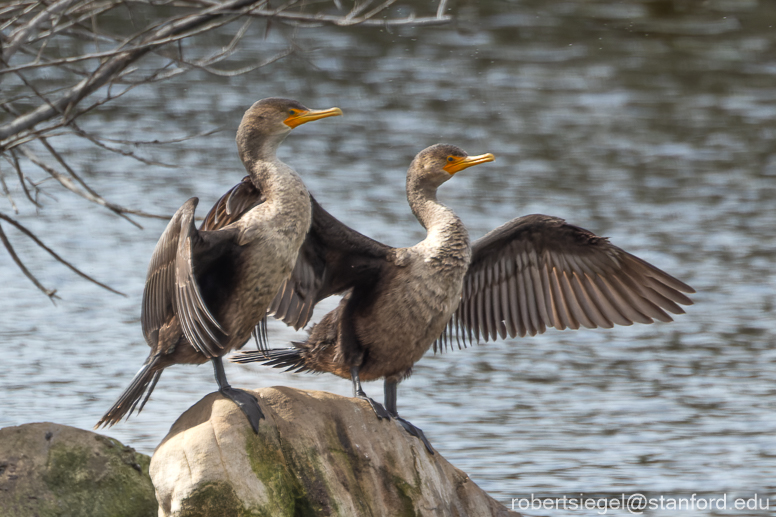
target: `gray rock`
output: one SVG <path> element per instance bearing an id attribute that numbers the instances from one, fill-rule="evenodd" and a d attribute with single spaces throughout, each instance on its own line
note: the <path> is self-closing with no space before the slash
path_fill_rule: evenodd
<path id="1" fill-rule="evenodd" d="M 92 432 L 52 423 L 34 423 L 0 429 L 0 515 L 19 517 L 149 517 L 157 515 L 157 506 L 148 470 L 150 458 L 115 440 Z"/>
<path id="2" fill-rule="evenodd" d="M 517 516 L 486 494 L 461 471 L 451 465 L 437 453 L 430 455 L 421 442 L 404 431 L 396 421 L 378 420 L 366 402 L 327 393 L 277 387 L 251 391 L 257 396 L 267 418 L 261 421 L 259 434 L 255 435 L 240 410 L 230 401 L 218 394 L 208 395 L 180 417 L 153 455 L 150 470 L 160 505 L 159 517 L 283 516 L 441 516 Z"/>

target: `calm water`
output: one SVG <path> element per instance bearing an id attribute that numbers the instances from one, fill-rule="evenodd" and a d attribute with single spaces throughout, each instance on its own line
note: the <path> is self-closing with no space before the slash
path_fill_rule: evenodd
<path id="1" fill-rule="evenodd" d="M 442 140 L 475 153 L 494 152 L 498 161 L 461 174 L 443 187 L 439 197 L 460 214 L 474 239 L 515 216 L 536 212 L 556 215 L 599 233 L 696 287 L 695 305 L 671 324 L 548 333 L 424 358 L 399 391 L 400 411 L 423 430 L 440 452 L 506 506 L 519 497 L 610 496 L 635 492 L 668 497 L 737 497 L 776 497 L 776 329 L 774 325 L 776 230 L 776 10 L 769 0 L 689 2 L 629 1 L 460 3 L 457 27 L 383 32 L 321 28 L 298 32 L 297 43 L 307 51 L 243 77 L 217 79 L 198 73 L 125 96 L 112 111 L 97 112 L 82 124 L 115 138 L 167 139 L 223 127 L 218 134 L 169 146 L 141 148 L 139 152 L 180 168 L 147 166 L 70 141 L 70 158 L 108 200 L 152 212 L 172 214 L 190 195 L 200 196 L 202 213 L 244 174 L 232 140 L 243 111 L 258 98 L 279 95 L 295 98 L 312 107 L 341 106 L 346 116 L 303 126 L 287 139 L 280 157 L 296 168 L 320 202 L 342 221 L 393 246 L 412 245 L 424 236 L 404 199 L 404 174 L 415 152 Z M 48 286 L 58 287 L 62 300 L 54 307 L 0 253 L 0 341 L 5 352 L 0 369 L 0 427 L 47 420 L 89 429 L 116 399 L 147 355 L 138 320 L 147 262 L 165 222 L 141 219 L 142 231 L 51 185 L 40 217 L 24 206 L 20 219 L 69 260 L 128 295 L 124 299 L 87 284 L 12 234 L 20 252 Z M 106 433 L 150 454 L 180 413 L 215 388 L 210 366 L 168 368 L 143 413 Z M 231 383 L 249 388 L 283 384 L 350 395 L 350 383 L 334 377 L 287 374 L 264 368 L 228 365 Z M 287 45 L 283 28 L 274 25 L 267 36 L 257 33 L 232 67 L 267 58 Z M 767 515 L 767 511 L 647 511 L 650 515 Z M 269 338 L 278 347 L 299 336 L 273 321 Z M 529 510 L 528 515 L 585 515 L 581 511 Z M 370 383 L 364 389 L 381 399 L 381 383 Z"/>

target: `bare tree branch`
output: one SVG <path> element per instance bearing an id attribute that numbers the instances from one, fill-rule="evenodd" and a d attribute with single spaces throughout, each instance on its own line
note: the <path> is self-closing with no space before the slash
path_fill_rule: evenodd
<path id="1" fill-rule="evenodd" d="M 25 43 L 31 34 L 41 25 L 48 21 L 52 16 L 65 10 L 78 0 L 59 0 L 36 16 L 32 21 L 25 26 L 20 28 L 10 35 L 8 44 L 5 47 L 2 54 L 2 58 L 5 63 L 9 62 L 11 57 L 18 49 L 21 45 Z"/>
<path id="2" fill-rule="evenodd" d="M 3 231 L 2 225 L 0 225 L 0 240 L 13 260 L 23 273 L 34 285 L 51 299 L 57 298 L 56 294 L 56 290 L 51 290 L 44 287 L 37 279 L 26 267 L 16 253 L 14 248 Z M 0 218 L 5 216 L 0 212 Z"/>
<path id="3" fill-rule="evenodd" d="M 447 0 L 431 0 L 435 5 L 403 0 L 7 0 L 0 7 L 0 107 L 7 115 L 0 126 L 0 153 L 16 174 L 0 175 L 0 190 L 14 212 L 23 214 L 16 202 L 33 206 L 37 214 L 42 207 L 38 200 L 43 195 L 56 199 L 48 192 L 51 179 L 73 194 L 105 208 L 139 227 L 130 216 L 169 219 L 169 215 L 152 214 L 111 203 L 82 178 L 73 149 L 72 138 L 93 147 L 95 151 L 130 158 L 148 166 L 174 167 L 153 157 L 154 151 L 138 152 L 137 146 L 173 143 L 209 134 L 215 131 L 161 141 L 108 138 L 81 122 L 110 102 L 115 106 L 129 92 L 140 86 L 147 88 L 193 70 L 224 77 L 247 74 L 295 53 L 306 57 L 293 38 L 303 27 L 327 25 L 337 27 L 360 25 L 383 28 L 405 25 L 420 27 L 448 23 Z M 268 27 L 271 22 L 293 27 L 286 49 L 263 52 L 249 63 L 229 66 L 228 62 L 252 33 L 260 37 L 254 26 Z M 19 258 L 8 235 L 0 227 L 0 241 L 25 276 L 52 300 L 56 291 L 44 287 Z M 0 220 L 11 224 L 57 260 L 104 288 L 111 289 L 84 275 L 53 252 L 22 225 L 0 212 Z M 200 42 L 205 36 L 224 43 L 210 51 L 185 42 Z M 33 181 L 28 173 L 31 166 L 44 171 L 44 179 Z M 9 179 L 18 182 L 25 195 L 15 199 Z M 415 14 L 398 18 L 399 5 Z M 43 148 L 49 158 L 38 156 Z M 114 23 L 118 16 L 127 23 Z"/>
<path id="4" fill-rule="evenodd" d="M 245 7 L 254 4 L 257 0 L 234 0 L 222 6 L 213 7 L 200 14 L 188 16 L 177 22 L 168 25 L 164 25 L 152 34 L 146 37 L 137 47 L 118 53 L 106 61 L 88 78 L 83 80 L 73 87 L 66 91 L 64 95 L 52 103 L 45 103 L 26 115 L 18 117 L 13 121 L 0 127 L 0 144 L 10 136 L 30 128 L 39 123 L 61 113 L 67 114 L 74 105 L 105 84 L 116 74 L 147 53 L 152 49 L 173 41 L 176 36 L 180 37 L 184 34 L 210 22 L 223 15 L 222 11 L 230 11 L 235 10 L 241 14 L 248 11 Z"/>
<path id="5" fill-rule="evenodd" d="M 166 145 L 175 143 L 179 143 L 193 139 L 208 136 L 214 134 L 223 130 L 225 128 L 221 127 L 204 132 L 175 139 L 146 141 L 126 140 L 115 139 L 103 137 L 100 137 L 99 140 L 107 142 L 137 146 L 150 145 Z"/>
<path id="6" fill-rule="evenodd" d="M 19 182 L 27 198 L 36 208 L 40 207 L 36 199 L 32 197 L 27 186 L 25 176 L 19 164 L 18 159 L 15 152 L 11 151 L 10 153 L 11 157 L 6 156 L 6 160 L 13 166 L 17 173 L 18 179 L 19 177 Z"/>
<path id="7" fill-rule="evenodd" d="M 109 291 L 122 296 L 127 295 L 110 287 L 98 281 L 77 268 L 48 247 L 29 230 L 18 222 L 1 212 L 0 213 L 0 219 L 4 220 L 20 231 L 37 245 L 48 253 L 55 259 L 83 278 Z M 0 239 L 14 259 L 17 264 L 34 283 L 50 297 L 56 292 L 49 290 L 42 287 L 36 279 L 27 270 L 18 258 L 13 250 L 13 248 L 0 227 Z"/>
<path id="8" fill-rule="evenodd" d="M 3 193 L 8 200 L 14 212 L 14 213 L 18 214 L 19 212 L 15 202 L 5 181 L 5 178 L 2 172 L 2 169 L 0 169 L 0 186 L 2 186 Z"/>
<path id="9" fill-rule="evenodd" d="M 49 174 L 53 178 L 57 180 L 64 188 L 94 203 L 107 208 L 139 228 L 142 229 L 140 225 L 125 215 L 135 213 L 136 211 L 116 205 L 107 201 L 83 183 L 78 176 L 74 176 L 78 182 L 82 184 L 86 190 L 82 190 L 75 184 L 71 178 L 59 172 L 45 163 L 33 152 L 25 147 L 21 147 L 20 149 L 27 159 Z M 146 217 L 159 217 L 149 214 L 145 214 Z M 73 172 L 65 163 L 65 167 Z"/>
<path id="10" fill-rule="evenodd" d="M 98 147 L 104 149 L 113 153 L 128 157 L 147 165 L 153 165 L 168 168 L 177 168 L 177 165 L 169 164 L 144 158 L 138 155 L 133 152 L 113 147 L 103 143 L 104 139 L 99 138 L 80 128 L 75 122 L 71 122 L 70 125 L 76 134 L 88 140 Z"/>

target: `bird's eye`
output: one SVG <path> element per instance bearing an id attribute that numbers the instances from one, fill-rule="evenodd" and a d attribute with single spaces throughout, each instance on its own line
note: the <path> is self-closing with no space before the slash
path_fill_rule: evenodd
<path id="1" fill-rule="evenodd" d="M 289 111 L 289 115 L 296 115 L 297 113 L 297 111 L 293 109 L 290 109 Z"/>
<path id="2" fill-rule="evenodd" d="M 454 161 L 454 157 L 450 156 L 447 159 L 448 162 L 452 162 Z"/>

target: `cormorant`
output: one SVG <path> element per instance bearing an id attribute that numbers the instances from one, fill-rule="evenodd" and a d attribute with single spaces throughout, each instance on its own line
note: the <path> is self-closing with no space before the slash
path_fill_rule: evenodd
<path id="1" fill-rule="evenodd" d="M 249 175 L 247 179 L 257 194 L 246 205 L 238 198 L 221 199 L 222 216 L 207 218 L 198 231 L 194 224 L 194 213 L 199 199 L 191 198 L 175 213 L 158 242 L 150 262 L 143 297 L 141 319 L 144 337 L 151 350 L 147 360 L 119 399 L 94 427 L 111 426 L 136 409 L 141 411 L 164 369 L 173 364 L 201 364 L 211 360 L 220 392 L 235 402 L 247 416 L 255 432 L 263 415 L 255 397 L 228 384 L 221 359 L 223 355 L 244 345 L 257 325 L 265 316 L 268 306 L 294 267 L 300 247 L 309 231 L 312 214 L 310 197 L 299 175 L 276 157 L 277 148 L 293 128 L 307 122 L 342 114 L 341 109 L 312 110 L 293 100 L 278 98 L 268 98 L 256 102 L 244 115 L 238 130 L 236 140 L 240 157 Z"/>
<path id="2" fill-rule="evenodd" d="M 495 159 L 491 153 L 472 157 L 458 147 L 438 143 L 418 153 L 407 172 L 407 196 L 412 212 L 427 231 L 426 239 L 409 248 L 392 248 L 364 236 L 337 221 L 313 201 L 314 220 L 290 279 L 286 281 L 270 307 L 274 316 L 299 329 L 308 322 L 314 304 L 333 293 L 346 293 L 337 307 L 311 328 L 308 338 L 291 349 L 244 352 L 231 360 L 242 363 L 257 361 L 294 371 L 328 372 L 353 380 L 354 395 L 368 400 L 379 418 L 395 417 L 409 433 L 421 439 L 432 454 L 433 450 L 421 430 L 398 416 L 396 401 L 398 383 L 411 374 L 412 367 L 430 348 L 506 337 L 533 335 L 544 332 L 547 327 L 579 329 L 671 320 L 667 312 L 683 314 L 678 304 L 693 304 L 682 292 L 695 292 L 691 287 L 590 232 L 555 217 L 540 215 L 519 216 L 471 244 L 465 226 L 452 210 L 436 201 L 436 189 L 460 170 Z M 384 379 L 385 408 L 367 397 L 361 387 L 361 380 Z M 239 189 L 248 197 L 249 184 Z"/>

